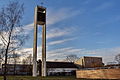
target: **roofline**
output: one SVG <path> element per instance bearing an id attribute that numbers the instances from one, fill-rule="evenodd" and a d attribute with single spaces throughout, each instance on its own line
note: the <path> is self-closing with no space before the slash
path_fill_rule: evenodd
<path id="1" fill-rule="evenodd" d="M 85 59 L 85 57 L 96 58 L 101 58 L 103 57 L 93 56 L 83 56 Z"/>

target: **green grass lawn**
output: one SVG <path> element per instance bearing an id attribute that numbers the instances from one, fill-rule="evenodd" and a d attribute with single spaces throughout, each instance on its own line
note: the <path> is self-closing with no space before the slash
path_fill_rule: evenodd
<path id="1" fill-rule="evenodd" d="M 44 77 L 46 78 L 42 77 L 38 77 L 26 76 L 7 76 L 7 79 L 10 80 L 78 80 L 73 76 L 66 76 L 68 77 L 62 76 L 57 76 L 59 77 L 54 76 Z M 0 80 L 3 80 L 3 77 L 1 75 Z M 79 80 L 80 80 L 80 79 L 79 78 Z"/>
<path id="2" fill-rule="evenodd" d="M 25 76 L 7 76 L 7 80 L 92 80 L 90 79 L 76 79 L 75 76 L 51 76 L 43 78 L 44 77 L 39 77 Z M 0 76 L 0 80 L 3 80 L 3 76 Z M 99 80 L 100 80 L 100 79 L 99 78 Z"/>

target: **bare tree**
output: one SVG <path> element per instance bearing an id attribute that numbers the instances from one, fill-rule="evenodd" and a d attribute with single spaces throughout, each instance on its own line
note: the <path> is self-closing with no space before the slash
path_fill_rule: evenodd
<path id="1" fill-rule="evenodd" d="M 14 66 L 14 75 L 16 75 L 16 65 L 19 61 L 19 59 L 20 55 L 19 55 L 14 51 L 12 55 L 13 62 Z"/>
<path id="2" fill-rule="evenodd" d="M 4 51 L 5 50 L 2 44 L 0 44 L 0 66 L 1 66 L 3 61 Z"/>
<path id="3" fill-rule="evenodd" d="M 7 72 L 6 68 L 7 62 L 8 54 L 10 54 L 14 51 L 20 48 L 21 48 L 21 47 L 24 43 L 24 42 L 27 37 L 27 36 L 23 34 L 24 31 L 21 25 L 21 21 L 24 10 L 23 4 L 19 4 L 19 2 L 15 2 L 17 1 L 13 2 L 10 2 L 7 6 L 3 7 L 1 11 L 0 12 L 0 36 L 4 49 L 4 51 L 3 51 L 5 55 L 4 54 L 5 59 L 4 74 L 4 80 L 6 80 L 6 76 Z"/>
<path id="4" fill-rule="evenodd" d="M 70 62 L 74 62 L 78 59 L 77 55 L 73 54 L 66 56 L 66 61 Z"/>
<path id="5" fill-rule="evenodd" d="M 25 59 L 22 59 L 22 64 L 25 64 L 32 65 L 32 54 L 30 54 L 26 57 L 23 58 Z"/>
<path id="6" fill-rule="evenodd" d="M 27 56 L 28 65 L 29 63 L 28 68 L 27 72 L 28 70 L 28 74 L 32 75 L 32 69 L 31 71 L 32 67 L 31 68 L 32 64 L 32 54 L 29 54 L 28 58 Z"/>
<path id="7" fill-rule="evenodd" d="M 120 54 L 119 54 L 115 56 L 115 59 L 118 63 L 120 67 Z"/>
<path id="8" fill-rule="evenodd" d="M 27 57 L 22 60 L 22 64 L 25 66 L 26 66 L 25 72 L 26 71 L 28 75 L 32 75 L 32 54 L 29 54 L 28 57 Z"/>
<path id="9" fill-rule="evenodd" d="M 59 60 L 58 59 L 54 59 L 54 62 L 58 62 Z"/>
<path id="10" fill-rule="evenodd" d="M 27 57 L 28 64 L 31 65 L 32 63 L 32 54 L 28 54 L 30 55 Z"/>
<path id="11" fill-rule="evenodd" d="M 26 58 L 24 59 L 22 59 L 22 64 L 24 65 L 28 64 L 28 62 Z"/>

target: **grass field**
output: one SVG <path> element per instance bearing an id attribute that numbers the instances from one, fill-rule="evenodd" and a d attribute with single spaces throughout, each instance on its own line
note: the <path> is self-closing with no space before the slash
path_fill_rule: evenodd
<path id="1" fill-rule="evenodd" d="M 25 76 L 7 76 L 7 80 L 92 80 L 90 79 L 76 79 L 75 76 L 51 76 L 43 78 L 44 77 L 39 77 Z M 0 80 L 3 80 L 3 78 L 4 77 L 0 76 Z M 102 79 L 98 79 L 96 80 L 100 80 Z"/>
<path id="2" fill-rule="evenodd" d="M 65 77 L 61 76 L 56 77 L 52 76 L 43 78 L 44 77 L 39 77 L 25 76 L 7 76 L 7 80 L 80 80 L 82 79 L 77 79 L 73 76 L 68 76 L 66 77 L 64 76 Z M 3 80 L 3 77 L 1 75 L 0 80 Z"/>

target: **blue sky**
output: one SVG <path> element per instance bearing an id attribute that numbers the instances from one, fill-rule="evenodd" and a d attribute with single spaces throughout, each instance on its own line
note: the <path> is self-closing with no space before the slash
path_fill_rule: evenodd
<path id="1" fill-rule="evenodd" d="M 71 54 L 75 54 L 80 57 L 83 56 L 102 56 L 105 63 L 106 62 L 114 61 L 114 56 L 120 52 L 120 36 L 119 38 L 120 30 L 120 26 L 119 28 L 120 22 L 120 4 L 119 6 L 120 0 L 42 0 L 45 3 L 43 4 L 47 9 L 47 60 L 61 59 L 65 59 L 65 56 Z M 23 18 L 22 24 L 24 25 L 24 29 L 26 30 L 26 34 L 29 34 L 30 36 L 29 40 L 28 40 L 23 49 L 30 50 L 32 54 L 33 38 L 33 25 L 34 13 L 34 9 L 36 5 L 40 5 L 41 1 L 41 0 L 18 0 L 21 2 L 19 3 L 24 3 L 25 8 L 25 12 Z M 38 58 L 42 57 L 41 56 L 41 27 L 39 27 L 38 44 Z M 7 4 L 10 0 L 0 0 L 0 7 Z"/>

